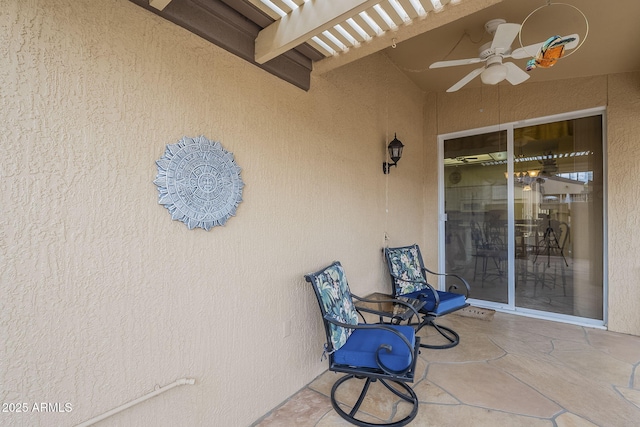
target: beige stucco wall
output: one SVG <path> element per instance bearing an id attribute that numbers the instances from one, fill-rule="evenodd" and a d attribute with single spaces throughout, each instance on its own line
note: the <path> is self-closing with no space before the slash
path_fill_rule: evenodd
<path id="1" fill-rule="evenodd" d="M 71 413 L 0 414 L 0 425 L 75 425 L 182 377 L 194 377 L 197 384 L 181 386 L 111 418 L 105 425 L 166 426 L 247 426 L 328 368 L 320 359 L 324 339 L 315 298 L 302 276 L 335 260 L 342 261 L 354 292 L 364 294 L 389 287 L 380 250 L 387 232 L 390 244 L 422 243 L 423 95 L 380 54 L 321 77 L 314 77 L 309 93 L 298 89 L 125 0 L 98 1 L 90 0 L 1 0 L 0 5 L 0 46 L 3 71 L 0 75 L 1 176 L 0 255 L 2 259 L 0 313 L 0 402 L 72 403 Z M 200 134 L 221 142 L 243 168 L 244 200 L 224 228 L 189 230 L 157 203 L 156 164 L 169 143 Z M 388 177 L 381 174 L 386 145 L 395 133 L 405 144 L 405 156 Z M 290 336 L 283 336 L 290 322 Z"/>
<path id="2" fill-rule="evenodd" d="M 640 157 L 640 72 L 611 76 L 607 79 L 608 99 L 607 125 L 608 165 L 608 216 L 609 238 L 608 250 L 609 290 L 609 326 L 611 330 L 640 335 L 640 266 L 637 255 L 640 251 L 640 178 L 640 165 L 638 161 Z"/>
<path id="3" fill-rule="evenodd" d="M 640 238 L 637 230 L 640 223 L 640 194 L 638 158 L 640 151 L 640 72 L 514 86 L 504 85 L 463 90 L 453 93 L 430 94 L 425 104 L 425 169 L 429 175 L 425 191 L 427 203 L 425 204 L 426 236 L 437 236 L 437 173 L 432 172 L 437 166 L 437 135 L 463 130 L 605 106 L 606 110 L 607 179 L 608 183 L 607 205 L 608 249 L 608 327 L 611 331 L 640 335 L 640 289 L 638 282 L 640 271 L 637 255 L 640 251 Z"/>
<path id="4" fill-rule="evenodd" d="M 305 93 L 125 0 L 102 2 L 90 0 L 0 0 L 0 47 L 4 73 L 0 73 L 0 139 L 5 154 L 0 160 L 2 184 L 0 226 L 0 401 L 5 402 L 71 402 L 74 411 L 61 414 L 2 414 L 2 425 L 73 425 L 183 377 L 195 377 L 196 385 L 179 387 L 112 418 L 104 425 L 248 425 L 327 368 L 319 359 L 323 337 L 315 300 L 301 276 L 336 259 L 342 261 L 356 294 L 388 289 L 380 247 L 387 233 L 390 244 L 420 243 L 431 266 L 437 259 L 437 134 L 598 106 L 607 105 L 609 269 L 609 325 L 612 330 L 640 335 L 640 292 L 635 254 L 640 250 L 637 176 L 640 76 L 634 73 L 564 82 L 466 90 L 455 94 L 422 94 L 378 54 L 323 76 L 313 76 L 311 91 Z M 155 160 L 181 137 L 203 135 L 222 142 L 243 168 L 244 201 L 224 228 L 190 231 L 157 203 Z M 405 144 L 405 156 L 388 177 L 380 173 L 386 144 L 395 131 Z M 286 323 L 291 322 L 291 335 L 283 337 Z"/>

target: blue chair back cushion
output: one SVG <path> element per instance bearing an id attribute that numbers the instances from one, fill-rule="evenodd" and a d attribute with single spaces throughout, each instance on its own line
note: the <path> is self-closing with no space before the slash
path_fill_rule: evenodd
<path id="1" fill-rule="evenodd" d="M 413 246 L 400 248 L 387 248 L 386 252 L 390 269 L 394 277 L 393 281 L 395 296 L 404 296 L 428 288 L 422 269 L 419 250 L 417 246 Z"/>
<path id="2" fill-rule="evenodd" d="M 467 305 L 465 295 L 458 294 L 450 292 L 438 291 L 437 292 L 439 296 L 439 303 L 437 307 L 435 307 L 435 300 L 431 291 L 418 291 L 403 295 L 407 297 L 418 299 L 422 301 L 426 301 L 425 307 L 421 310 L 438 315 L 445 314 L 459 309 Z"/>
<path id="3" fill-rule="evenodd" d="M 321 272 L 313 275 L 313 284 L 317 289 L 317 293 L 321 301 L 324 312 L 339 322 L 354 325 L 358 325 L 358 317 L 349 288 L 344 271 L 340 263 L 336 262 Z M 331 343 L 334 350 L 340 349 L 344 344 L 354 330 L 329 323 L 328 326 Z"/>
<path id="4" fill-rule="evenodd" d="M 383 330 L 367 329 L 358 329 L 353 331 L 349 339 L 339 350 L 334 353 L 334 363 L 342 365 L 380 369 L 376 361 L 376 354 L 380 345 L 385 344 L 390 344 L 393 350 L 389 353 L 384 349 L 379 352 L 381 362 L 390 369 L 398 371 L 406 369 L 412 361 L 412 350 L 395 334 L 391 332 Z M 415 331 L 413 327 L 409 326 L 388 325 L 392 328 L 396 330 L 405 336 L 411 344 L 413 349 L 415 345 Z"/>

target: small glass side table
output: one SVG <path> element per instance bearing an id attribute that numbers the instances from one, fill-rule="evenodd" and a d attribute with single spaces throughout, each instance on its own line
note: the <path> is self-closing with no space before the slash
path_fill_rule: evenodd
<path id="1" fill-rule="evenodd" d="M 403 297 L 399 297 L 394 299 L 406 303 L 404 304 L 393 302 L 394 298 L 390 295 L 379 293 L 373 293 L 363 298 L 355 297 L 354 303 L 356 310 L 378 315 L 381 323 L 384 323 L 384 318 L 388 318 L 388 323 L 392 323 L 399 324 L 400 322 L 409 320 L 413 316 L 424 306 L 426 302 L 411 298 Z"/>

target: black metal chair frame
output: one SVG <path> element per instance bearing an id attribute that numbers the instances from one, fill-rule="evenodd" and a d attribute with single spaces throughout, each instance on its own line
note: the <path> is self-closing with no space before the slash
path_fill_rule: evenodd
<path id="1" fill-rule="evenodd" d="M 469 306 L 468 302 L 464 305 L 451 310 L 437 313 L 433 310 L 437 309 L 440 302 L 439 295 L 437 291 L 432 285 L 428 283 L 427 274 L 438 276 L 449 277 L 457 279 L 464 287 L 465 300 L 469 298 L 470 292 L 470 287 L 467 281 L 462 277 L 456 274 L 450 273 L 441 273 L 432 271 L 425 267 L 420 250 L 417 244 L 408 246 L 392 248 L 384 248 L 384 252 L 388 263 L 388 267 L 391 278 L 392 294 L 394 298 L 400 297 L 403 295 L 396 295 L 396 289 L 395 280 L 400 280 L 406 282 L 420 283 L 427 286 L 423 293 L 431 292 L 435 300 L 435 305 L 431 312 L 426 307 L 419 311 L 423 315 L 422 320 L 417 323 L 409 323 L 416 328 L 416 332 L 426 326 L 431 326 L 442 336 L 448 341 L 448 343 L 437 345 L 421 343 L 420 347 L 431 349 L 444 349 L 451 348 L 459 344 L 460 340 L 459 334 L 450 328 L 436 323 L 435 319 L 463 308 Z M 394 275 L 388 250 L 409 249 L 414 247 L 418 250 L 418 260 L 425 280 L 411 280 Z M 454 284 L 447 287 L 447 292 L 454 290 L 458 290 L 458 286 Z"/>
<path id="2" fill-rule="evenodd" d="M 335 411 L 344 419 L 353 424 L 363 427 L 385 426 L 400 427 L 409 424 L 417 415 L 419 403 L 417 396 L 412 388 L 407 384 L 414 381 L 415 370 L 420 347 L 420 338 L 416 336 L 414 346 L 399 332 L 386 324 L 366 324 L 366 320 L 358 310 L 358 313 L 365 323 L 356 325 L 342 323 L 325 312 L 317 287 L 313 283 L 313 277 L 339 262 L 334 262 L 333 264 L 315 273 L 310 273 L 304 276 L 307 282 L 312 283 L 322 315 L 327 340 L 324 348 L 323 357 L 329 357 L 329 370 L 346 374 L 335 382 L 331 390 L 330 400 Z M 411 362 L 405 370 L 395 371 L 388 368 L 381 362 L 379 355 L 381 351 L 391 351 L 391 346 L 383 344 L 377 349 L 376 359 L 379 369 L 344 365 L 336 363 L 334 359 L 334 351 L 331 340 L 329 324 L 351 329 L 369 329 L 386 330 L 398 336 L 407 345 L 411 352 Z M 373 382 L 378 382 L 392 393 L 413 406 L 409 414 L 400 420 L 386 423 L 373 423 L 357 418 L 357 414 L 360 409 Z M 353 379 L 365 380 L 363 387 L 352 409 L 348 412 L 342 409 L 335 398 L 336 393 L 340 386 Z M 413 309 L 410 304 L 394 299 L 389 299 L 391 301 L 405 305 Z M 380 302 L 365 299 L 352 294 L 352 298 L 364 301 Z M 390 383 L 397 385 L 399 389 L 389 384 Z"/>

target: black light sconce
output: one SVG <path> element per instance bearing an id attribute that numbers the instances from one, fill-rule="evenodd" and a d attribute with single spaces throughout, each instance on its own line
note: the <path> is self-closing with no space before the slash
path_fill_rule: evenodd
<path id="1" fill-rule="evenodd" d="M 403 147 L 404 147 L 403 143 L 397 139 L 395 132 L 394 135 L 394 139 L 390 142 L 388 146 L 389 156 L 393 163 L 383 162 L 383 173 L 388 175 L 390 166 L 397 166 L 397 162 L 399 161 L 402 156 Z"/>

